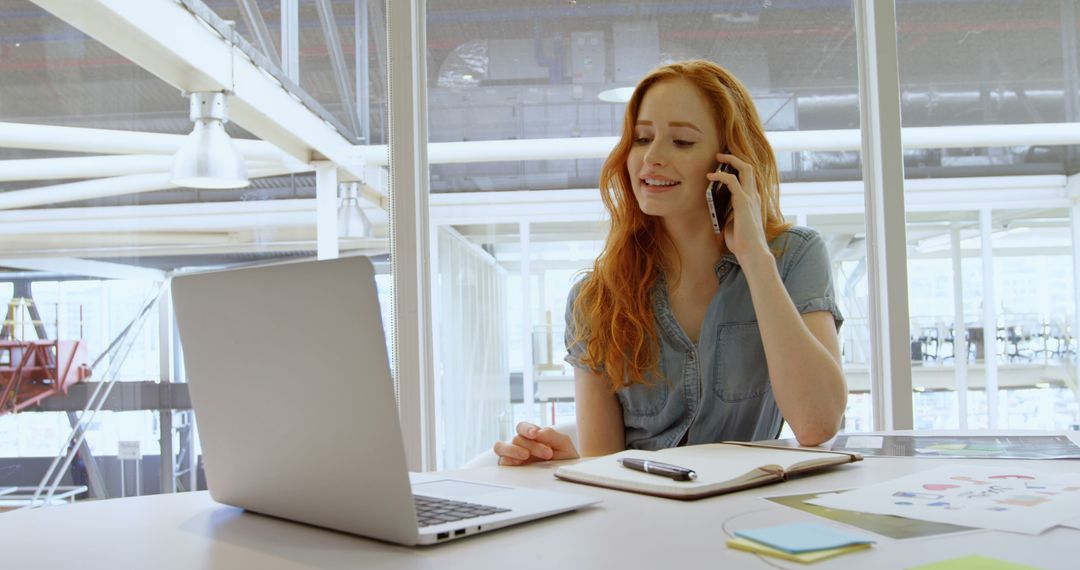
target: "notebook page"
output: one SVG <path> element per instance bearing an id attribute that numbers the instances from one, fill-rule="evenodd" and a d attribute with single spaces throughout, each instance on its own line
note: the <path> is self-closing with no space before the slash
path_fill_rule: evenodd
<path id="1" fill-rule="evenodd" d="M 754 447 L 726 444 L 709 444 L 661 450 L 658 454 L 659 460 L 697 470 L 699 478 L 707 478 L 711 480 L 732 480 L 762 467 L 772 470 L 777 466 L 786 472 L 796 466 L 847 462 L 851 459 L 844 456 L 788 448 L 782 449 L 772 449 L 765 447 Z"/>

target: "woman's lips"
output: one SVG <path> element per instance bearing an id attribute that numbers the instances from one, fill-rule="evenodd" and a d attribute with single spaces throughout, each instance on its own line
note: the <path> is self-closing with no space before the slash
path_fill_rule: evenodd
<path id="1" fill-rule="evenodd" d="M 642 188 L 648 192 L 655 193 L 661 193 L 669 191 L 679 187 L 680 183 L 676 182 L 675 184 L 665 185 L 652 185 L 643 180 L 642 179 L 641 184 Z"/>

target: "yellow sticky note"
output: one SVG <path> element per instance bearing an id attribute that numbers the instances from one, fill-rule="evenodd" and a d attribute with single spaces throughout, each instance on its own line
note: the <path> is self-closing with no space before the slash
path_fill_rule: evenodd
<path id="1" fill-rule="evenodd" d="M 910 568 L 909 570 L 1041 570 L 1034 567 L 1009 561 L 978 555 L 970 555 L 931 563 Z"/>
<path id="2" fill-rule="evenodd" d="M 838 548 L 793 554 L 777 549 L 743 538 L 732 538 L 725 543 L 730 547 L 737 549 L 803 563 L 811 563 L 847 553 L 869 548 L 872 544 L 859 544 Z"/>

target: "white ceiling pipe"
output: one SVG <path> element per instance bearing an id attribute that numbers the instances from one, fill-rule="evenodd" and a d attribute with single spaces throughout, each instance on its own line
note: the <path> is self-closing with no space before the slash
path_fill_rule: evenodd
<path id="1" fill-rule="evenodd" d="M 861 135 L 859 130 L 855 129 L 840 130 L 784 131 L 770 131 L 765 134 L 775 152 L 807 152 L 830 151 L 856 151 L 861 149 Z"/>
<path id="2" fill-rule="evenodd" d="M 107 232 L 167 232 L 248 231 L 258 229 L 298 226 L 315 228 L 314 212 L 283 212 L 281 213 L 265 213 L 149 218 L 145 219 L 133 218 L 90 220 L 60 220 L 51 222 L 46 226 L 39 222 L 16 222 L 0 224 L 0 235 L 53 234 L 77 234 Z"/>
<path id="3" fill-rule="evenodd" d="M 0 161 L 0 181 L 54 180 L 111 177 L 138 174 L 158 173 L 167 171 L 172 167 L 173 157 L 165 155 L 107 155 L 101 156 L 8 160 Z M 247 165 L 249 170 L 263 170 L 281 168 L 281 162 L 249 161 Z"/>
<path id="4" fill-rule="evenodd" d="M 428 148 L 430 164 L 443 164 L 533 160 L 580 159 L 606 158 L 617 141 L 617 136 L 511 140 L 430 143 Z M 971 148 L 1009 146 L 1048 146 L 1080 144 L 1080 123 L 1044 123 L 1036 124 L 991 125 L 903 128 L 902 133 L 904 148 Z M 828 151 L 858 151 L 861 147 L 860 131 L 856 129 L 837 130 L 771 131 L 765 133 L 775 152 Z M 357 156 L 367 164 L 385 166 L 388 160 L 385 146 L 357 146 Z"/>
<path id="5" fill-rule="evenodd" d="M 125 232 L 145 232 L 138 237 L 138 243 L 143 243 L 143 237 L 161 235 L 163 231 L 185 232 L 240 232 L 265 229 L 268 225 L 279 224 L 283 227 L 315 227 L 315 200 L 269 200 L 269 201 L 213 202 L 190 204 L 138 206 L 67 208 L 27 210 L 0 212 L 0 235 L 5 235 L 4 242 L 25 238 L 58 234 L 93 234 L 80 239 L 80 243 L 97 235 L 121 236 Z M 386 211 L 370 207 L 364 211 L 375 227 L 384 228 L 388 222 Z"/>
<path id="6" fill-rule="evenodd" d="M 155 224 L 164 219 L 197 219 L 205 217 L 238 214 L 261 214 L 294 212 L 314 217 L 315 199 L 270 200 L 63 208 L 0 211 L 0 224 L 35 223 L 45 227 L 64 221 L 112 221 L 130 218 L 150 220 Z M 432 195 L 433 215 L 444 210 L 460 209 L 488 219 L 488 209 L 510 208 L 517 212 L 525 212 L 561 204 L 563 214 L 568 203 L 573 209 L 591 212 L 600 203 L 596 189 L 577 190 L 455 193 Z M 1034 175 L 1030 176 L 981 177 L 907 180 L 904 185 L 910 193 L 931 195 L 942 192 L 1001 191 L 1022 202 L 1032 193 L 1062 195 L 1068 179 L 1060 175 Z M 780 186 L 783 198 L 835 196 L 861 195 L 861 182 L 856 181 L 784 183 Z M 386 213 L 369 206 L 364 213 L 377 223 L 384 223 Z"/>
<path id="7" fill-rule="evenodd" d="M 168 172 L 155 174 L 141 174 L 99 179 L 28 189 L 9 191 L 0 193 L 0 210 L 32 207 L 41 205 L 75 201 L 177 188 L 170 181 L 171 176 Z M 273 170 L 254 171 L 249 174 L 251 178 L 288 174 L 288 170 L 281 168 Z"/>
<path id="8" fill-rule="evenodd" d="M 124 247 L 85 247 L 81 245 L 62 248 L 36 248 L 28 252 L 4 253 L 4 244 L 0 242 L 0 253 L 8 257 L 21 258 L 31 255 L 35 257 L 58 257 L 129 258 L 133 255 L 148 257 L 182 255 L 192 256 L 241 253 L 246 254 L 265 254 L 279 252 L 293 253 L 300 251 L 312 251 L 315 247 L 314 238 L 299 236 L 281 240 L 276 238 L 266 239 L 257 235 L 249 235 L 240 240 L 213 244 L 187 244 L 136 246 L 129 244 Z M 368 255 L 383 255 L 389 253 L 387 238 L 351 238 L 343 241 L 344 247 L 352 253 Z"/>
<path id="9" fill-rule="evenodd" d="M 1060 191 L 1065 187 L 1067 179 L 1064 175 L 1029 175 L 1023 176 L 941 178 L 935 179 L 906 179 L 904 183 L 905 191 L 911 193 L 954 191 L 1023 190 L 1051 190 Z M 799 182 L 781 183 L 781 196 L 797 193 L 826 194 L 862 194 L 862 181 L 848 181 L 816 182 Z M 1023 203 L 1023 192 L 1017 192 L 1018 202 Z"/>
<path id="10" fill-rule="evenodd" d="M 1023 175 L 1017 176 L 977 177 L 922 179 L 905 179 L 905 190 L 910 192 L 933 191 L 968 190 L 1027 189 L 1051 189 L 1060 190 L 1065 186 L 1067 179 L 1065 175 Z M 1020 200 L 1022 204 L 1022 194 L 1020 194 Z"/>
<path id="11" fill-rule="evenodd" d="M 1040 124 L 983 125 L 939 127 L 918 127 L 906 128 L 902 130 L 904 148 L 957 148 L 1017 146 L 1052 146 L 1080 144 L 1080 123 L 1048 123 Z"/>
<path id="12" fill-rule="evenodd" d="M 0 148 L 15 148 L 56 151 L 115 154 L 141 154 L 174 155 L 187 138 L 187 134 L 169 134 L 116 130 L 0 122 Z M 233 139 L 241 154 L 248 160 L 280 163 L 290 166 L 305 165 L 266 141 L 247 139 Z"/>
<path id="13" fill-rule="evenodd" d="M 126 154 L 174 154 L 187 136 L 180 135 L 0 122 L 0 147 L 63 151 Z M 530 160 L 605 158 L 616 143 L 618 137 L 582 137 L 491 141 L 429 143 L 429 163 L 440 164 Z M 1044 123 L 1037 124 L 957 126 L 941 127 L 912 127 L 903 129 L 904 148 L 970 148 L 975 147 L 1080 144 L 1080 123 Z M 856 128 L 843 130 L 771 131 L 766 134 L 775 152 L 859 150 L 860 133 Z M 298 171 L 311 171 L 309 166 L 293 159 L 269 143 L 247 139 L 233 139 L 247 160 L 281 162 Z M 383 145 L 353 146 L 355 158 L 370 166 L 386 166 L 388 162 L 387 146 Z"/>
<path id="14" fill-rule="evenodd" d="M 5 236 L 0 245 L 0 251 L 7 252 L 1 255 L 11 255 L 22 252 L 29 247 L 39 248 L 46 247 L 93 247 L 110 246 L 129 247 L 136 246 L 188 244 L 212 244 L 227 243 L 235 240 L 236 232 L 142 232 L 136 235 L 129 232 L 112 232 L 106 233 L 80 234 L 77 240 L 73 240 L 71 234 L 36 233 Z"/>
<path id="15" fill-rule="evenodd" d="M 17 268 L 26 270 L 50 272 L 71 275 L 81 275 L 109 279 L 124 279 L 162 281 L 167 277 L 166 272 L 158 269 L 139 267 L 130 265 L 75 258 L 9 258 L 0 260 L 0 266 Z"/>
<path id="16" fill-rule="evenodd" d="M 254 213 L 299 212 L 307 212 L 313 215 L 315 211 L 315 199 L 282 199 L 280 200 L 265 200 L 163 204 L 118 206 L 58 208 L 0 211 L 0 223 L 23 222 L 49 222 L 61 220 L 98 220 L 105 219 L 175 217 Z"/>
<path id="17" fill-rule="evenodd" d="M 430 162 L 443 164 L 458 163 L 481 162 L 492 159 L 499 160 L 556 160 L 606 157 L 618 141 L 618 137 L 592 137 L 587 138 L 532 139 L 522 140 L 480 141 L 445 143 L 430 143 L 428 147 Z"/>
<path id="18" fill-rule="evenodd" d="M 167 155 L 171 158 L 187 139 L 187 135 L 152 133 L 143 132 L 0 122 L 0 148 L 17 148 L 37 150 L 118 154 L 155 155 Z M 260 169 L 263 163 L 283 166 L 287 171 L 280 174 L 307 172 L 313 171 L 313 167 L 283 151 L 269 142 L 249 139 L 232 139 L 249 164 L 249 171 Z M 383 209 L 388 211 L 388 198 L 377 189 L 386 187 L 383 181 L 373 179 L 362 187 L 361 194 L 365 199 Z M 348 158 L 353 170 L 374 175 L 356 165 L 357 161 L 368 155 L 372 151 L 355 151 L 351 146 Z M 386 164 L 386 147 L 382 146 L 382 165 Z M 58 179 L 43 174 L 36 178 L 21 178 L 26 179 Z M 116 174 L 135 174 L 139 172 L 118 172 Z M 348 174 L 343 179 L 359 179 Z M 0 177 L 0 181 L 15 179 Z M 171 163 L 160 170 L 168 170 Z"/>

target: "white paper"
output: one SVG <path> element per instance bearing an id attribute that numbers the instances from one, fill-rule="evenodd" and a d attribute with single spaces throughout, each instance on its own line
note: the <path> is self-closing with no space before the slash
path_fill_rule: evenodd
<path id="1" fill-rule="evenodd" d="M 878 449 L 882 448 L 884 439 L 883 436 L 848 436 L 845 442 L 845 448 Z"/>
<path id="2" fill-rule="evenodd" d="M 1058 526 L 1062 526 L 1080 530 L 1080 519 L 1076 519 L 1063 523 Z"/>
<path id="3" fill-rule="evenodd" d="M 1010 467 L 946 466 L 839 494 L 819 497 L 806 502 L 824 507 L 896 516 L 965 526 L 1034 534 L 1038 534 L 1054 526 L 1074 521 L 1080 509 L 1080 474 L 1064 473 L 1043 473 Z"/>

